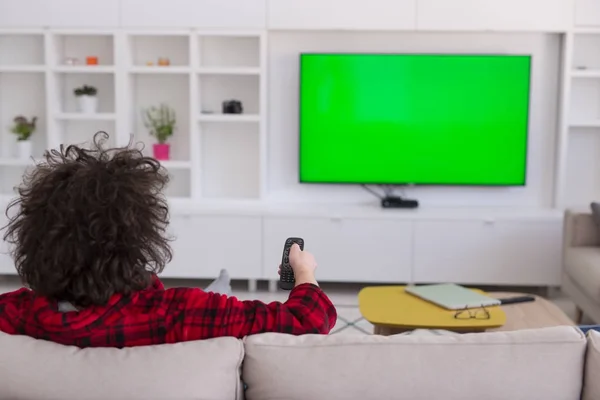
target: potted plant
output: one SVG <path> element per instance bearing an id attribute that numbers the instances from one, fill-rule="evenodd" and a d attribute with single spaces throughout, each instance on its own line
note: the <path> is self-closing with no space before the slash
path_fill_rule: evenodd
<path id="1" fill-rule="evenodd" d="M 26 117 L 22 116 L 16 116 L 13 121 L 14 125 L 11 129 L 12 133 L 17 134 L 17 154 L 20 159 L 29 159 L 32 155 L 32 144 L 30 138 L 36 128 L 37 117 L 32 117 L 30 122 Z"/>
<path id="2" fill-rule="evenodd" d="M 98 108 L 97 93 L 97 89 L 92 86 L 84 85 L 79 87 L 74 90 L 74 93 L 77 98 L 78 102 L 78 108 L 80 112 L 85 113 L 96 113 Z"/>
<path id="3" fill-rule="evenodd" d="M 173 134 L 176 123 L 176 115 L 174 110 L 165 104 L 162 104 L 157 107 L 153 106 L 143 111 L 144 124 L 152 136 L 156 137 L 158 143 L 153 145 L 153 156 L 158 160 L 169 160 L 170 146 L 167 141 Z"/>

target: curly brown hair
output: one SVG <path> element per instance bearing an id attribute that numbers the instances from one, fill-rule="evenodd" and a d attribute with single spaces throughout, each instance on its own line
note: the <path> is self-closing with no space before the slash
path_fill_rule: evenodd
<path id="1" fill-rule="evenodd" d="M 24 176 L 23 183 L 18 188 L 19 198 L 10 203 L 6 212 L 9 219 L 4 239 L 13 246 L 11 250 L 17 271 L 24 283 L 39 295 L 58 301 L 67 301 L 78 307 L 106 304 L 112 295 L 118 293 L 125 295 L 149 287 L 154 274 L 159 273 L 173 257 L 166 231 L 169 220 L 168 206 L 162 192 L 169 179 L 165 170 L 155 159 L 144 156 L 140 150 L 130 145 L 123 148 L 104 148 L 109 136 L 100 131 L 94 137 L 91 150 L 74 145 L 44 152 L 44 160 Z"/>

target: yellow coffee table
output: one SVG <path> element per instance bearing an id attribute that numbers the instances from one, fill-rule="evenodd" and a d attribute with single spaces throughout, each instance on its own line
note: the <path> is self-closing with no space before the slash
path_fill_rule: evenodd
<path id="1" fill-rule="evenodd" d="M 360 312 L 365 319 L 374 325 L 376 334 L 386 334 L 390 327 L 395 333 L 407 330 L 420 329 L 441 329 L 462 332 L 477 332 L 500 327 L 506 323 L 506 316 L 503 310 L 498 306 L 486 307 L 490 315 L 490 319 L 459 319 L 455 318 L 456 311 L 448 310 L 423 300 L 406 292 L 404 286 L 383 286 L 381 287 L 366 287 L 359 292 L 358 299 Z M 472 289 L 477 292 L 485 294 L 482 290 Z"/>

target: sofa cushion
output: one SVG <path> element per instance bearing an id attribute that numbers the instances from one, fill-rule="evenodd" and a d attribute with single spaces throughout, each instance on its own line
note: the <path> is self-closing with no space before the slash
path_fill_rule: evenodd
<path id="1" fill-rule="evenodd" d="M 310 335 L 295 337 L 279 334 L 262 334 L 245 339 L 245 357 L 242 376 L 247 385 L 246 400 L 279 399 L 293 400 L 346 399 L 426 400 L 434 399 L 455 400 L 530 400 L 534 399 L 555 400 L 580 400 L 586 340 L 583 334 L 574 327 L 557 327 L 533 330 L 455 335 L 333 336 Z"/>
<path id="2" fill-rule="evenodd" d="M 241 387 L 239 375 L 243 356 L 243 345 L 238 339 L 224 338 L 175 344 L 120 349 L 102 348 L 81 349 L 52 343 L 23 336 L 12 336 L 0 332 L 0 398 L 30 400 L 59 399 L 63 400 L 104 399 L 180 399 L 233 400 L 241 397 Z"/>
<path id="3" fill-rule="evenodd" d="M 588 344 L 584 382 L 583 400 L 596 400 L 600 399 L 600 335 L 597 331 L 591 330 L 588 333 Z"/>
<path id="4" fill-rule="evenodd" d="M 573 281 L 579 285 L 587 295 L 597 301 L 600 301 L 600 247 L 579 247 L 567 249 L 565 255 L 565 271 Z"/>

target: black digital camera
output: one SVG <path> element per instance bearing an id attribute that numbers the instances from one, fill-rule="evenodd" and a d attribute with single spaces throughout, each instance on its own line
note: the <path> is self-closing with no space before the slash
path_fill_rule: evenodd
<path id="1" fill-rule="evenodd" d="M 243 112 L 243 107 L 241 101 L 235 100 L 227 100 L 222 102 L 222 110 L 223 114 L 242 114 Z"/>

